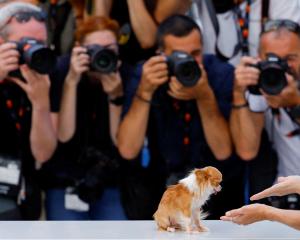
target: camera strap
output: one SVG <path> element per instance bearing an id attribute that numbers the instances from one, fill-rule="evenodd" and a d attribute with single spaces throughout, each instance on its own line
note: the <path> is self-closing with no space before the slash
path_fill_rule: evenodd
<path id="1" fill-rule="evenodd" d="M 242 50 L 242 55 L 249 55 L 249 40 L 248 42 L 249 35 L 250 17 L 251 5 L 254 0 L 246 0 L 246 4 L 245 11 L 242 11 L 239 6 L 243 1 L 243 0 L 238 1 L 238 2 L 232 11 L 233 11 L 236 23 L 237 35 L 238 42 L 235 46 L 233 52 L 231 56 L 225 56 L 221 51 L 218 46 L 218 41 L 220 30 L 219 24 L 216 11 L 214 6 L 212 0 L 205 0 L 208 12 L 213 26 L 215 31 L 216 37 L 216 43 L 215 48 L 216 54 L 221 60 L 227 61 L 234 57 Z M 262 24 L 269 19 L 269 0 L 262 0 L 262 9 L 261 22 Z"/>
<path id="2" fill-rule="evenodd" d="M 270 0 L 262 0 L 262 5 L 261 20 L 261 26 L 263 26 L 263 25 L 269 18 L 269 12 Z"/>
<path id="3" fill-rule="evenodd" d="M 15 129 L 16 135 L 16 145 L 18 148 L 18 152 L 13 155 L 13 156 L 5 154 L 6 155 L 0 154 L 0 194 L 6 196 L 16 199 L 19 203 L 25 199 L 25 181 L 22 175 L 22 151 L 20 147 L 22 146 L 22 138 L 24 123 L 26 116 L 27 112 L 30 111 L 30 107 L 28 101 L 24 95 L 20 94 L 20 92 L 14 92 L 9 82 L 4 82 L 0 84 L 2 85 L 1 92 L 1 98 L 2 104 L 1 108 L 5 109 L 13 124 Z M 18 95 L 19 101 L 13 98 Z"/>

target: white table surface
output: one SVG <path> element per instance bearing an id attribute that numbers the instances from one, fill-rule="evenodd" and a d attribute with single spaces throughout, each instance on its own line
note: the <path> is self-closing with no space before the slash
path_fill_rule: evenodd
<path id="1" fill-rule="evenodd" d="M 188 234 L 181 232 L 172 233 L 157 231 L 156 224 L 152 221 L 65 221 L 0 221 L 0 239 L 165 239 L 187 239 L 191 240 L 196 239 L 300 239 L 300 231 L 295 230 L 279 223 L 265 221 L 246 226 L 236 225 L 230 222 L 214 221 L 202 221 L 210 230 L 209 232 L 197 234 Z"/>

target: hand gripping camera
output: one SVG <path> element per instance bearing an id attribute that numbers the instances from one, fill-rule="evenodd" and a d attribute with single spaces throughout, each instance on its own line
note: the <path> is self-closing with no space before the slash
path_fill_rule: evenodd
<path id="1" fill-rule="evenodd" d="M 19 64 L 26 64 L 32 69 L 41 74 L 48 74 L 52 71 L 54 70 L 56 63 L 56 56 L 53 50 L 52 50 L 39 41 L 35 39 L 31 38 L 23 38 L 18 42 L 16 42 L 17 46 L 17 49 L 20 54 Z"/>
<path id="2" fill-rule="evenodd" d="M 259 78 L 258 84 L 257 86 L 253 86 L 249 88 L 249 91 L 254 94 L 259 94 L 259 88 L 260 88 L 266 93 L 270 95 L 278 95 L 287 85 L 287 80 L 285 74 L 286 73 L 290 72 L 290 70 L 287 61 L 280 58 L 276 55 L 271 53 L 267 55 L 267 59 L 264 61 L 262 61 L 255 65 L 250 65 L 257 68 L 261 71 Z"/>
<path id="3" fill-rule="evenodd" d="M 181 84 L 187 87 L 191 87 L 195 85 L 197 83 L 201 76 L 201 70 L 198 65 L 198 64 L 191 55 L 181 51 L 174 51 L 171 55 L 167 57 L 167 62 L 169 74 L 171 76 L 175 76 Z"/>
<path id="4" fill-rule="evenodd" d="M 116 53 L 112 50 L 106 48 L 102 46 L 97 44 L 95 44 L 87 46 L 87 53 L 90 57 L 90 68 L 92 71 L 96 71 L 102 73 L 109 73 L 116 72 L 118 63 L 118 57 Z"/>

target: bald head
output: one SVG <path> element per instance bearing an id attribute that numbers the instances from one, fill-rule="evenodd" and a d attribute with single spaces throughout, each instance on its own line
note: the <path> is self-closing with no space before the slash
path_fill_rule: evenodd
<path id="1" fill-rule="evenodd" d="M 267 32 L 262 34 L 260 38 L 260 42 L 259 55 L 261 59 L 265 60 L 268 53 L 273 53 L 283 59 L 287 60 L 290 67 L 292 69 L 293 75 L 299 79 L 300 73 L 299 75 L 300 63 L 300 38 L 299 34 L 295 33 L 284 28 L 280 28 L 279 30 Z"/>

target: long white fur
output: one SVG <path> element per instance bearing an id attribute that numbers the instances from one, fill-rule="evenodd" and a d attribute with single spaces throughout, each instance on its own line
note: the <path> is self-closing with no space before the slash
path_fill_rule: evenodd
<path id="1" fill-rule="evenodd" d="M 194 194 L 199 196 L 199 197 L 195 199 L 193 199 L 192 206 L 192 211 L 197 209 L 201 208 L 209 198 L 210 196 L 213 192 L 214 191 L 212 186 L 208 182 L 207 184 L 205 188 L 206 189 L 200 189 L 200 187 L 197 182 L 195 173 L 193 172 L 192 172 L 185 178 L 179 181 L 179 183 L 183 184 L 184 186 L 188 188 L 191 193 L 196 193 Z"/>

